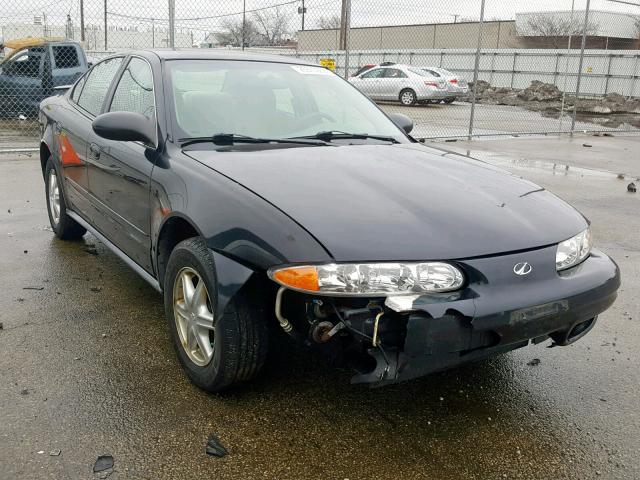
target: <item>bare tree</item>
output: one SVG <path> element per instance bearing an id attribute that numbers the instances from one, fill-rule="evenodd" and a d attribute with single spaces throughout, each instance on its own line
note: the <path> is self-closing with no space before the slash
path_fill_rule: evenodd
<path id="1" fill-rule="evenodd" d="M 272 8 L 253 12 L 253 19 L 261 44 L 271 46 L 283 44 L 290 36 L 290 15 L 277 6 Z"/>
<path id="2" fill-rule="evenodd" d="M 221 23 L 222 30 L 214 34 L 216 40 L 220 45 L 240 47 L 244 38 L 245 46 L 252 46 L 258 43 L 259 36 L 255 24 L 249 19 L 246 20 L 244 24 L 244 36 L 243 33 L 243 24 L 242 19 L 224 19 Z"/>
<path id="3" fill-rule="evenodd" d="M 323 29 L 339 29 L 341 24 L 341 19 L 339 15 L 335 14 L 327 17 L 323 16 L 319 18 L 317 24 L 318 28 Z"/>
<path id="4" fill-rule="evenodd" d="M 577 15 L 572 17 L 560 14 L 550 13 L 531 14 L 526 22 L 526 31 L 525 36 L 544 37 L 545 41 L 550 42 L 553 48 L 559 48 L 566 47 L 566 37 L 570 36 L 575 37 L 582 36 L 583 32 L 584 22 L 581 16 Z M 597 34 L 599 26 L 594 20 L 588 20 L 586 27 L 586 36 L 592 36 Z"/>

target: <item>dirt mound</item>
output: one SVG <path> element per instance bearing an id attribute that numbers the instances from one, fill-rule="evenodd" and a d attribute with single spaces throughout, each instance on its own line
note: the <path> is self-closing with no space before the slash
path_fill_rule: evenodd
<path id="1" fill-rule="evenodd" d="M 530 86 L 520 91 L 517 95 L 521 100 L 528 101 L 549 102 L 562 100 L 562 93 L 557 86 L 536 80 L 532 81 Z"/>

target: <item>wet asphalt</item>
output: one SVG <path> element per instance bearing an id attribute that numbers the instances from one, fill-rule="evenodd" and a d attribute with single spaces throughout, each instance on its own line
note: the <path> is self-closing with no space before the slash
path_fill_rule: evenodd
<path id="1" fill-rule="evenodd" d="M 209 395 L 192 386 L 182 373 L 169 341 L 161 297 L 90 234 L 81 243 L 57 241 L 48 227 L 40 167 L 36 157 L 0 155 L 0 385 L 0 479 L 89 479 L 93 478 L 178 479 L 535 479 L 640 479 L 640 194 L 627 193 L 626 186 L 634 178 L 617 179 L 617 173 L 640 174 L 640 137 L 582 137 L 564 147 L 573 154 L 570 166 L 556 160 L 558 146 L 543 138 L 529 149 L 509 150 L 509 141 L 499 141 L 471 153 L 545 186 L 573 204 L 592 220 L 597 245 L 619 263 L 624 279 L 618 300 L 586 338 L 570 347 L 548 348 L 548 342 L 436 375 L 381 389 L 349 386 L 349 371 L 334 369 L 322 360 L 289 346 L 285 340 L 276 340 L 264 374 L 251 384 L 222 395 Z M 215 433 L 230 453 L 222 459 L 203 453 L 208 435 Z M 97 475 L 91 469 L 99 455 L 113 455 L 114 468 Z M 608 172 L 595 168 L 615 156 L 615 169 Z M 441 144 L 462 151 L 481 143 Z"/>

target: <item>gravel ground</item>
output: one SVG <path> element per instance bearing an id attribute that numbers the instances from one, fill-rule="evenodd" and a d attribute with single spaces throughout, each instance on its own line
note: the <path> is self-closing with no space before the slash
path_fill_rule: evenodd
<path id="1" fill-rule="evenodd" d="M 640 352 L 637 347 L 640 336 L 640 194 L 626 193 L 626 186 L 640 171 L 640 138 L 583 137 L 572 140 L 539 139 L 526 146 L 516 143 L 523 140 L 438 144 L 478 156 L 543 185 L 574 204 L 592 220 L 597 246 L 612 255 L 622 268 L 623 282 L 618 300 L 586 338 L 570 347 L 549 349 L 547 344 L 528 347 L 504 356 L 402 384 L 375 390 L 348 385 L 349 372 L 333 369 L 320 360 L 277 341 L 264 374 L 253 384 L 223 395 L 208 395 L 187 383 L 170 346 L 160 297 L 91 235 L 71 244 L 56 240 L 48 228 L 42 179 L 36 157 L 0 155 L 0 296 L 0 479 L 57 479 L 104 478 L 91 472 L 98 455 L 112 455 L 115 463 L 109 479 L 386 479 L 397 478 L 420 479 L 635 479 L 640 478 Z M 215 434 L 230 452 L 222 460 L 204 455 L 207 435 Z"/>

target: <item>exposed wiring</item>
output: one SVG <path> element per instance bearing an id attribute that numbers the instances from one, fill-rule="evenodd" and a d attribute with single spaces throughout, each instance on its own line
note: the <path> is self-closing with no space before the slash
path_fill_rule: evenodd
<path id="1" fill-rule="evenodd" d="M 378 348 L 386 363 L 386 367 L 381 378 L 384 378 L 387 374 L 390 368 L 390 362 L 381 342 L 378 342 L 378 346 L 374 344 L 374 338 L 369 336 L 362 332 L 352 327 L 348 321 L 344 319 L 333 302 L 330 303 L 340 321 L 349 332 L 355 335 L 358 335 L 370 341 L 374 347 Z"/>

